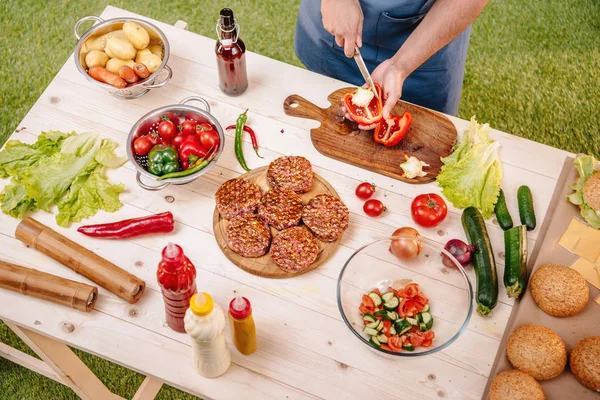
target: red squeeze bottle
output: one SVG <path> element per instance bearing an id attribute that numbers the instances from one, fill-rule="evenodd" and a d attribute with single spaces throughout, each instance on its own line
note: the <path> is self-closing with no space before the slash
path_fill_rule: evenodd
<path id="1" fill-rule="evenodd" d="M 221 9 L 219 20 L 216 27 L 218 38 L 215 50 L 217 57 L 217 65 L 220 89 L 225 93 L 229 95 L 236 96 L 245 92 L 248 86 L 245 55 L 245 44 L 239 37 L 240 28 L 237 22 L 234 18 L 232 10 L 228 8 Z"/>
<path id="2" fill-rule="evenodd" d="M 185 333 L 184 324 L 184 319 L 185 313 L 189 306 L 191 297 L 196 293 L 196 270 L 194 266 L 185 255 L 181 247 L 173 243 L 169 243 L 162 251 L 162 259 L 158 266 L 157 275 L 157 279 L 160 286 L 165 304 L 166 320 L 170 328 L 178 332 Z"/>

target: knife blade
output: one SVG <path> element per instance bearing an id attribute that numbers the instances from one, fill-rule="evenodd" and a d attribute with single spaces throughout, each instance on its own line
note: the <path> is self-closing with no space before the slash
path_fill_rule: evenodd
<path id="1" fill-rule="evenodd" d="M 355 47 L 354 59 L 365 81 L 373 92 L 377 98 L 379 97 L 373 81 L 371 76 L 363 59 L 361 55 L 359 47 Z"/>

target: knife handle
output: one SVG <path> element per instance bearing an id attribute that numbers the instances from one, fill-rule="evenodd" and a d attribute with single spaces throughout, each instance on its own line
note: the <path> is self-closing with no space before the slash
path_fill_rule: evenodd
<path id="1" fill-rule="evenodd" d="M 287 115 L 302 118 L 311 119 L 319 121 L 323 120 L 327 110 L 325 110 L 312 103 L 301 96 L 295 94 L 287 97 L 284 101 L 284 111 Z"/>

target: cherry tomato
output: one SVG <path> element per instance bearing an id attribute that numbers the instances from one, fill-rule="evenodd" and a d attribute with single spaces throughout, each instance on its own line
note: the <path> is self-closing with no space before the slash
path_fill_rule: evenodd
<path id="1" fill-rule="evenodd" d="M 133 143 L 133 147 L 136 154 L 141 155 L 145 155 L 150 151 L 153 146 L 152 142 L 151 142 L 147 136 L 143 136 L 136 138 Z"/>
<path id="2" fill-rule="evenodd" d="M 375 191 L 375 185 L 371 183 L 367 182 L 363 182 L 357 186 L 355 193 L 357 197 L 364 200 L 368 199 L 372 196 Z"/>
<path id="3" fill-rule="evenodd" d="M 145 135 L 152 144 L 153 145 L 159 144 L 161 142 L 161 138 L 158 134 L 157 132 L 153 131 Z"/>
<path id="4" fill-rule="evenodd" d="M 202 130 L 203 131 L 207 131 L 214 130 L 213 126 L 211 124 L 207 123 L 201 123 L 200 125 L 196 127 L 198 132 Z"/>
<path id="5" fill-rule="evenodd" d="M 418 224 L 424 227 L 434 227 L 440 224 L 447 216 L 447 206 L 442 197 L 433 193 L 428 194 L 424 194 L 416 196 L 411 205 L 411 211 L 413 220 Z"/>
<path id="6" fill-rule="evenodd" d="M 163 119 L 160 123 L 158 127 L 158 132 L 161 137 L 165 139 L 170 139 L 174 137 L 176 135 L 177 131 L 176 125 L 171 120 L 167 119 Z"/>
<path id="7" fill-rule="evenodd" d="M 406 261 L 414 260 L 421 252 L 423 245 L 420 235 L 416 229 L 409 227 L 402 227 L 393 232 L 392 236 L 410 236 L 415 237 L 415 239 L 399 238 L 393 238 L 390 247 L 390 252 L 400 259 Z"/>
<path id="8" fill-rule="evenodd" d="M 380 200 L 374 199 L 370 199 L 372 200 L 367 200 L 364 204 L 363 209 L 366 215 L 370 216 L 371 217 L 376 217 L 381 215 L 386 209 L 386 208 Z"/>
<path id="9" fill-rule="evenodd" d="M 210 126 L 210 124 L 202 124 L 196 132 L 198 136 L 199 135 L 202 146 L 208 149 L 217 149 L 220 143 L 220 139 L 218 133 L 210 127 L 209 131 L 202 128 L 206 125 Z"/>
<path id="10" fill-rule="evenodd" d="M 171 144 L 177 148 L 178 149 L 181 145 L 185 139 L 185 135 L 181 133 L 179 133 L 171 139 Z"/>
<path id="11" fill-rule="evenodd" d="M 185 120 L 181 125 L 181 134 L 186 135 L 195 134 L 196 132 L 196 128 L 197 124 L 195 121 L 191 120 Z"/>

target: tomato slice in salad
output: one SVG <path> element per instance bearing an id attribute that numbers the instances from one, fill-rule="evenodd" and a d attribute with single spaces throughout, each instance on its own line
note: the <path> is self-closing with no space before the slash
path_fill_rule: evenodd
<path id="1" fill-rule="evenodd" d="M 381 343 L 380 348 L 388 351 L 393 351 L 388 345 L 382 344 Z"/>
<path id="2" fill-rule="evenodd" d="M 391 349 L 392 351 L 399 352 L 402 350 L 403 341 L 401 337 L 399 336 L 393 336 L 388 339 L 388 345 Z"/>
<path id="3" fill-rule="evenodd" d="M 427 340 L 433 340 L 435 337 L 435 333 L 431 330 L 425 331 L 423 337 Z"/>
<path id="4" fill-rule="evenodd" d="M 363 314 L 369 314 L 373 312 L 374 312 L 375 308 L 371 309 L 367 307 L 362 304 L 359 307 L 359 311 Z"/>
<path id="5" fill-rule="evenodd" d="M 415 347 L 415 348 L 422 345 L 422 344 L 425 340 L 425 338 L 421 336 L 416 332 L 410 334 L 410 338 L 409 338 L 411 345 Z"/>
<path id="6" fill-rule="evenodd" d="M 415 283 L 411 283 L 404 288 L 404 297 L 411 299 L 419 293 L 419 285 Z"/>
<path id="7" fill-rule="evenodd" d="M 390 331 L 391 325 L 391 321 L 389 320 L 384 320 L 383 323 L 383 332 L 385 336 L 389 338 L 391 336 Z"/>
<path id="8" fill-rule="evenodd" d="M 421 312 L 424 309 L 428 302 L 428 300 L 423 294 L 419 292 L 411 301 L 412 301 L 415 307 L 417 312 Z"/>
<path id="9" fill-rule="evenodd" d="M 362 296 L 362 305 L 366 306 L 364 307 L 375 309 L 375 304 L 372 298 L 367 295 L 366 294 Z"/>
<path id="10" fill-rule="evenodd" d="M 432 340 L 426 339 L 425 339 L 421 345 L 421 347 L 430 347 L 432 344 Z"/>

